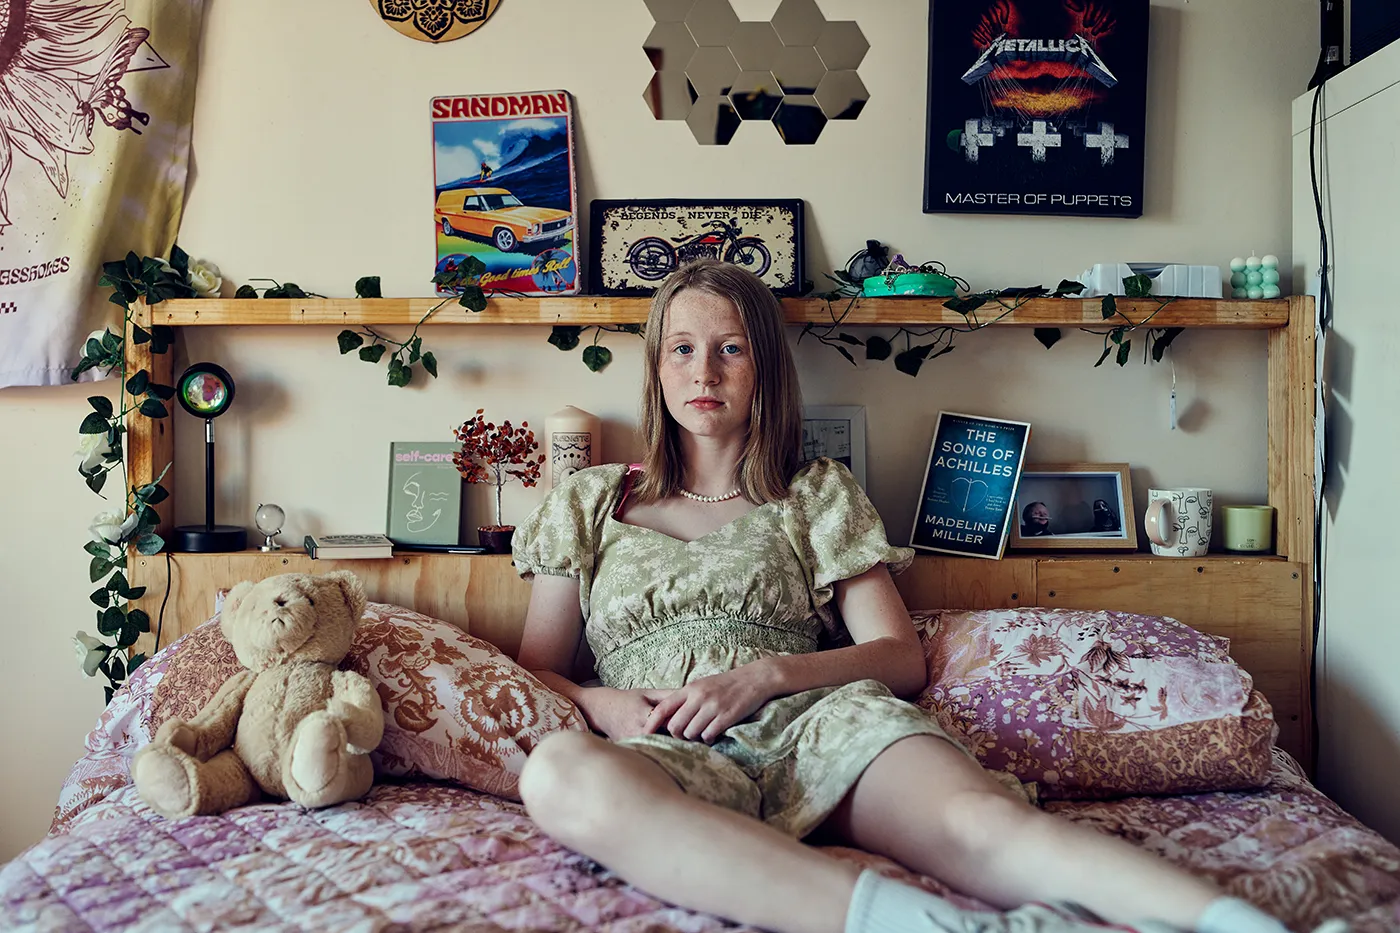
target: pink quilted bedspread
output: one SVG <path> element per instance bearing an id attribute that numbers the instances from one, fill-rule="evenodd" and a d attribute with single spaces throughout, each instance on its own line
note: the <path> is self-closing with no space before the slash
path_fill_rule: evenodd
<path id="1" fill-rule="evenodd" d="M 669 906 L 641 893 L 541 834 L 518 804 L 456 787 L 422 782 L 377 785 L 366 801 L 309 812 L 287 803 L 251 806 L 217 817 L 164 820 L 144 806 L 129 785 L 118 787 L 65 820 L 61 829 L 0 869 L 0 925 L 42 930 L 401 930 L 690 931 L 727 928 L 720 920 Z M 1304 780 L 1290 759 L 1280 755 L 1267 791 L 1051 804 L 1050 809 L 1136 842 L 1206 876 L 1282 917 L 1300 932 L 1333 915 L 1350 919 L 1357 933 L 1400 929 L 1400 851 L 1352 819 Z M 898 872 L 889 862 L 849 850 L 831 850 L 838 855 Z M 945 893 L 935 882 L 919 879 L 927 888 Z"/>

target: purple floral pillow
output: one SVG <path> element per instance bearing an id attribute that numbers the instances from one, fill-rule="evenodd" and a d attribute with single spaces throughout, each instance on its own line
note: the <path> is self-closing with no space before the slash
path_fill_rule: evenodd
<path id="1" fill-rule="evenodd" d="M 928 662 L 929 684 L 916 702 L 991 769 L 1008 771 L 1024 782 L 1035 782 L 1043 799 L 1101 798 L 1142 794 L 1169 794 L 1258 788 L 1267 782 L 1277 729 L 1267 700 L 1253 688 L 1252 678 L 1228 656 L 1229 640 L 1196 631 L 1176 620 L 1118 612 L 1033 609 L 912 612 Z"/>

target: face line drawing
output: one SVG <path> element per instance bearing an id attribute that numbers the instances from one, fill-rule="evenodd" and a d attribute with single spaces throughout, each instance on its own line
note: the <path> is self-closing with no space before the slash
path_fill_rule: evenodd
<path id="1" fill-rule="evenodd" d="M 402 492 L 412 500 L 412 505 L 405 515 L 408 531 L 416 533 L 425 531 L 433 527 L 441 516 L 442 510 L 438 509 L 433 513 L 431 521 L 424 525 L 424 507 L 426 498 L 421 485 L 416 479 L 422 471 L 416 471 L 407 478 L 401 488 Z"/>

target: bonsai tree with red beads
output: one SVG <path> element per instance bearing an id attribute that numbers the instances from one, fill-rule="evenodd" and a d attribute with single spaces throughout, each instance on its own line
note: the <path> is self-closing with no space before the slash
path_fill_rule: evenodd
<path id="1" fill-rule="evenodd" d="M 478 409 L 476 415 L 462 424 L 454 433 L 462 448 L 453 454 L 453 462 L 467 482 L 495 486 L 496 508 L 496 524 L 477 527 L 481 543 L 493 553 L 508 553 L 515 526 L 502 524 L 501 488 L 512 479 L 518 479 L 526 488 L 538 484 L 545 458 L 543 454 L 534 456 L 540 447 L 526 421 L 515 427 L 507 420 L 499 426 L 486 420 L 482 409 Z"/>

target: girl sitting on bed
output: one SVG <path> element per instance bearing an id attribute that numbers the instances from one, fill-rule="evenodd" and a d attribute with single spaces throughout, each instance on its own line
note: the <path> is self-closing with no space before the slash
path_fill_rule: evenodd
<path id="1" fill-rule="evenodd" d="M 706 259 L 680 268 L 657 290 L 647 322 L 643 422 L 647 448 L 643 471 L 615 463 L 581 471 L 554 490 L 515 534 L 515 564 L 534 583 L 518 661 L 579 706 L 597 736 L 573 732 L 550 735 L 529 757 L 519 785 L 529 813 L 546 832 L 660 899 L 780 933 L 894 933 L 964 929 L 962 912 L 941 898 L 859 868 L 798 842 L 809 835 L 883 855 L 997 906 L 1069 900 L 1116 924 L 1150 920 L 1201 933 L 1284 933 L 1279 923 L 1141 849 L 1037 810 L 986 772 L 923 711 L 898 699 L 923 689 L 927 673 L 918 637 L 890 575 L 910 566 L 913 551 L 889 545 L 879 516 L 845 467 L 829 459 L 800 463 L 801 413 L 798 381 L 777 302 L 758 278 L 732 265 Z M 585 633 L 604 686 L 584 687 L 568 679 Z M 821 636 L 842 637 L 848 646 L 817 651 Z"/>

